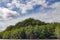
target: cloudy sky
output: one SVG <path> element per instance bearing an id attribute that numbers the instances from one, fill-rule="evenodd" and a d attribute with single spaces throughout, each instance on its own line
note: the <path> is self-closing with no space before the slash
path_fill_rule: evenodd
<path id="1" fill-rule="evenodd" d="M 33 18 L 41 20 L 47 22 L 60 22 L 60 0 L 0 0 L 0 31 L 4 30 L 7 26 L 11 25 L 15 25 L 14 24 L 27 18 Z"/>

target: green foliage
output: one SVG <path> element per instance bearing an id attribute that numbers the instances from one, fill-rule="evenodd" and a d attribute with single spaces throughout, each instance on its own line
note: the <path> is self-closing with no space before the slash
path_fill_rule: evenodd
<path id="1" fill-rule="evenodd" d="M 11 25 L 7 27 L 5 31 L 12 31 L 10 30 L 15 29 L 15 26 Z"/>
<path id="2" fill-rule="evenodd" d="M 11 32 L 10 31 L 6 31 L 6 33 L 5 31 L 2 37 L 2 38 L 9 39 L 11 35 Z"/>
<path id="3" fill-rule="evenodd" d="M 60 26 L 57 26 L 55 30 L 55 36 L 58 36 L 56 37 L 60 39 Z"/>
<path id="4" fill-rule="evenodd" d="M 46 23 L 39 20 L 35 20 L 35 19 L 30 18 L 28 19 L 27 19 L 21 22 L 16 23 L 15 27 L 14 25 L 12 25 L 8 26 L 5 31 L 1 32 L 0 33 L 0 39 L 48 39 L 52 38 L 50 39 L 54 38 L 52 39 L 56 38 L 60 38 L 60 23 Z"/>

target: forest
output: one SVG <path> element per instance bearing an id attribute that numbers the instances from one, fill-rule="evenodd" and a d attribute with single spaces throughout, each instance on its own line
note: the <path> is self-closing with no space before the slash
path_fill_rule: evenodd
<path id="1" fill-rule="evenodd" d="M 11 25 L 7 27 L 4 31 L 0 32 L 0 39 L 60 39 L 60 23 L 56 22 L 52 23 L 48 23 L 38 20 L 31 18 L 27 18 L 29 19 L 25 19 L 24 21 L 21 21 L 15 24 L 16 25 Z"/>

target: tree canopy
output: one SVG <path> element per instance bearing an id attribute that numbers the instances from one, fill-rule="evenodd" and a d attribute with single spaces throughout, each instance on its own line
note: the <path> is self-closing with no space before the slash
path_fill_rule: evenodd
<path id="1" fill-rule="evenodd" d="M 32 18 L 28 18 L 30 19 L 26 19 L 23 21 L 19 22 L 14 25 L 11 25 L 6 28 L 7 29 L 3 31 L 1 32 L 0 33 L 0 39 L 53 39 L 60 38 L 60 23 L 46 23 L 39 20 L 38 20 Z"/>

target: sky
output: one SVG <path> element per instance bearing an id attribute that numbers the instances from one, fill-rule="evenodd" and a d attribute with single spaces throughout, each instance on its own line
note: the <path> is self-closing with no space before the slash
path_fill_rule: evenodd
<path id="1" fill-rule="evenodd" d="M 1 31 L 5 29 L 6 29 L 6 27 L 10 25 L 14 25 L 18 22 L 28 18 L 32 18 L 40 20 L 46 22 L 60 22 L 60 0 L 0 0 L 0 31 Z"/>

